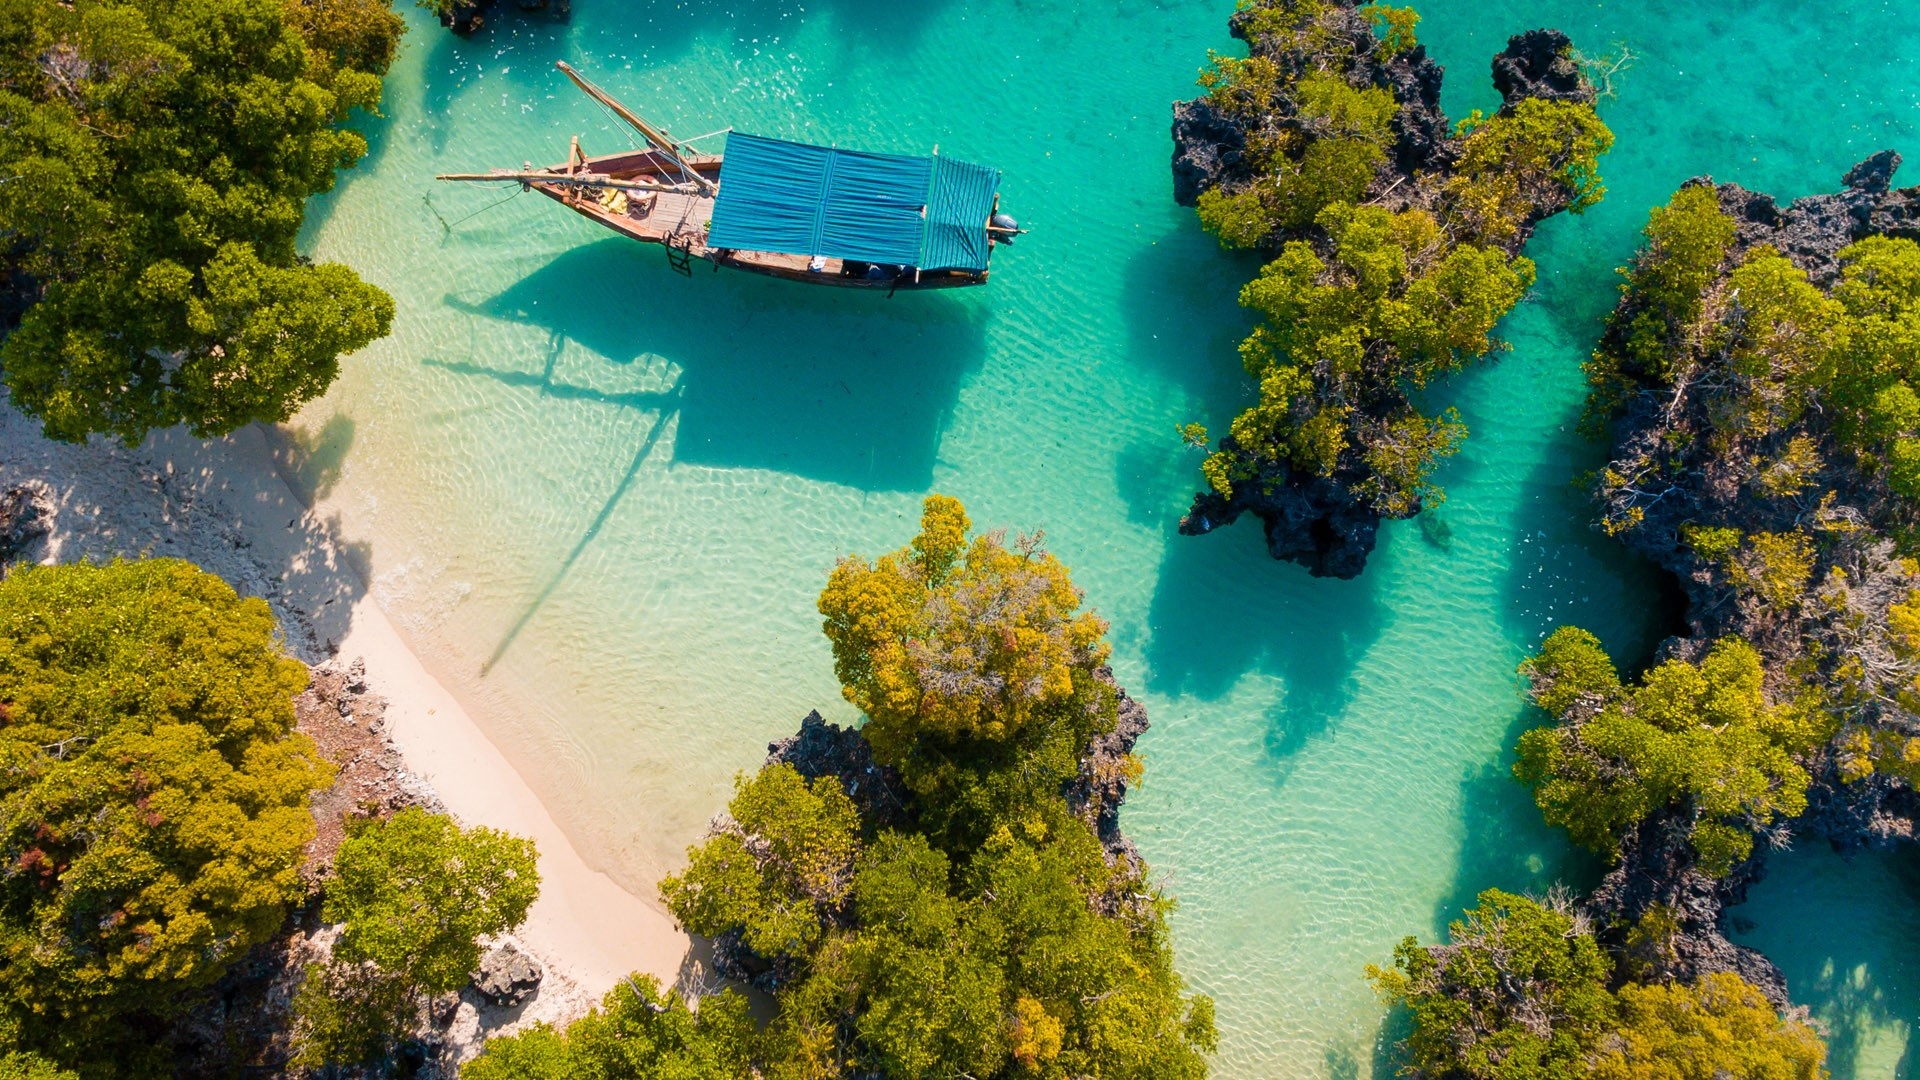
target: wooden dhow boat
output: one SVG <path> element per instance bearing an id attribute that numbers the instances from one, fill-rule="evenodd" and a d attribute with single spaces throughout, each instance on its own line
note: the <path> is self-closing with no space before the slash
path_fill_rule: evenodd
<path id="1" fill-rule="evenodd" d="M 561 61 L 559 70 L 644 137 L 647 147 L 601 157 L 587 157 L 574 137 L 566 165 L 438 176 L 446 181 L 517 182 L 622 235 L 664 247 L 671 267 L 689 275 L 694 260 L 808 284 L 889 290 L 941 288 L 984 284 L 994 246 L 1010 243 L 1025 230 L 998 209 L 1000 171 L 946 157 L 879 154 L 816 146 L 728 131 L 725 154 L 699 154 L 630 110 Z"/>

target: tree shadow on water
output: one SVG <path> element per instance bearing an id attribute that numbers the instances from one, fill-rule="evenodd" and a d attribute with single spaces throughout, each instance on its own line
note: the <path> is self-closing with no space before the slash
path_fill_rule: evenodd
<path id="1" fill-rule="evenodd" d="M 1355 667 L 1384 628 L 1386 612 L 1367 578 L 1349 582 L 1312 578 L 1297 567 L 1268 558 L 1258 524 L 1243 524 L 1206 537 L 1169 536 L 1151 608 L 1148 688 L 1156 693 L 1216 699 L 1229 692 L 1247 673 L 1260 672 L 1278 676 L 1285 685 L 1284 700 L 1270 716 L 1266 742 L 1269 757 L 1282 762 L 1327 730 L 1353 696 Z"/>
<path id="2" fill-rule="evenodd" d="M 1572 845 L 1564 831 L 1545 823 L 1528 789 L 1512 776 L 1513 752 L 1523 732 L 1550 722 L 1548 715 L 1521 700 L 1519 679 L 1516 673 L 1514 702 L 1496 758 L 1471 769 L 1462 779 L 1461 818 L 1466 824 L 1455 877 L 1450 889 L 1436 902 L 1431 925 L 1442 928 L 1476 903 L 1479 893 L 1491 888 L 1539 897 L 1558 883 L 1583 894 L 1597 884 L 1606 869 L 1602 860 Z"/>
<path id="3" fill-rule="evenodd" d="M 1835 1080 L 1877 1080 L 1891 1072 L 1895 1078 L 1912 1077 L 1916 1065 L 1915 1028 L 1920 1025 L 1920 968 L 1913 963 L 1911 945 L 1920 926 L 1913 914 L 1920 905 L 1920 859 L 1909 844 L 1889 851 L 1864 851 L 1846 858 L 1823 848 L 1771 855 L 1766 878 L 1752 888 L 1747 903 L 1729 909 L 1735 942 L 1762 950 L 1786 975 L 1791 1001 L 1809 1008 L 1825 1026 L 1829 1068 Z M 1905 1045 L 1894 1063 L 1884 1041 L 1904 1035 Z"/>
<path id="4" fill-rule="evenodd" d="M 964 376 L 979 364 L 983 349 L 982 308 L 962 298 L 929 294 L 885 294 L 799 285 L 696 265 L 693 280 L 677 276 L 654 252 L 616 238 L 571 250 L 496 296 L 475 303 L 449 296 L 450 305 L 482 316 L 543 327 L 553 340 L 545 374 L 495 369 L 488 363 L 441 366 L 514 384 L 538 386 L 549 395 L 585 397 L 648 410 L 659 406 L 659 394 L 614 395 L 553 378 L 554 357 L 571 343 L 617 366 L 646 360 L 678 370 L 674 464 L 770 469 L 868 491 L 919 491 L 930 485 L 938 444 Z"/>
<path id="5" fill-rule="evenodd" d="M 1237 304 L 1241 287 L 1257 275 L 1262 261 L 1255 254 L 1223 252 L 1216 240 L 1191 221 L 1191 211 L 1177 208 L 1182 220 L 1131 258 L 1124 273 L 1126 298 L 1122 306 L 1128 330 L 1129 348 L 1136 365 L 1158 372 L 1194 395 L 1206 414 L 1192 417 L 1221 431 L 1237 411 L 1253 403 L 1257 394 L 1239 359 L 1237 348 L 1257 320 Z"/>

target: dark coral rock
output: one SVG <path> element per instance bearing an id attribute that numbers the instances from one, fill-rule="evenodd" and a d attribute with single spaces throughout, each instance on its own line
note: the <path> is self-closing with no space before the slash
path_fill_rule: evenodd
<path id="1" fill-rule="evenodd" d="M 899 827 L 905 821 L 907 793 L 895 770 L 874 761 L 871 747 L 857 728 L 828 724 L 815 710 L 802 719 L 800 730 L 793 736 L 769 744 L 766 764 L 789 764 L 809 780 L 833 775 L 859 810 L 864 823 L 874 829 Z"/>
<path id="2" fill-rule="evenodd" d="M 1524 99 L 1531 98 L 1591 105 L 1597 101 L 1597 91 L 1573 58 L 1573 43 L 1563 32 L 1550 29 L 1536 29 L 1510 38 L 1507 49 L 1495 57 L 1493 64 L 1493 81 L 1504 102 L 1503 108 L 1510 110 Z"/>
<path id="3" fill-rule="evenodd" d="M 1733 183 L 1715 187 L 1723 211 L 1733 217 L 1738 225 L 1733 254 L 1739 255 L 1761 244 L 1771 245 L 1807 272 L 1813 283 L 1827 288 L 1838 278 L 1840 250 L 1868 236 L 1884 235 L 1920 238 L 1920 187 L 1891 191 L 1892 179 L 1903 159 L 1890 149 L 1864 160 L 1846 174 L 1844 191 L 1802 197 L 1781 211 L 1773 197 L 1749 191 Z M 1691 185 L 1712 184 L 1711 178 L 1703 177 L 1687 182 Z"/>
<path id="4" fill-rule="evenodd" d="M 36 481 L 16 485 L 0 491 L 0 566 L 16 561 L 32 560 L 49 531 L 53 514 L 52 494 Z"/>
<path id="5" fill-rule="evenodd" d="M 1892 178 L 1902 163 L 1902 156 L 1894 150 L 1884 150 L 1859 163 L 1846 174 L 1843 181 L 1847 189 L 1871 195 L 1885 195 L 1891 188 Z"/>
<path id="6" fill-rule="evenodd" d="M 1096 676 L 1114 689 L 1117 697 L 1117 721 L 1112 731 L 1096 737 L 1083 755 L 1077 775 L 1065 785 L 1063 793 L 1072 811 L 1093 827 L 1111 859 L 1125 860 L 1137 870 L 1143 865 L 1132 842 L 1119 831 L 1119 813 L 1127 794 L 1125 760 L 1150 725 L 1145 707 L 1115 682 L 1110 668 L 1102 667 Z"/>
<path id="7" fill-rule="evenodd" d="M 1745 900 L 1748 888 L 1764 875 L 1763 860 L 1755 857 L 1722 880 L 1700 873 L 1688 834 L 1691 823 L 1676 813 L 1645 820 L 1623 843 L 1620 861 L 1583 904 L 1603 942 L 1622 948 L 1629 930 L 1656 908 L 1674 923 L 1672 937 L 1630 954 L 1646 968 L 1635 976 L 1642 981 L 1695 981 L 1706 974 L 1731 972 L 1757 986 L 1778 1009 L 1788 1007 L 1786 979 L 1764 955 L 1728 940 L 1725 908 Z"/>
<path id="8" fill-rule="evenodd" d="M 1392 93 L 1400 107 L 1393 120 L 1396 141 L 1392 164 L 1398 175 L 1443 171 L 1451 167 L 1457 151 L 1449 119 L 1439 104 L 1445 69 L 1428 57 L 1424 45 L 1418 46 L 1392 62 L 1377 65 L 1373 78 L 1373 84 Z"/>
<path id="9" fill-rule="evenodd" d="M 1210 491 L 1197 494 L 1188 514 L 1180 520 L 1181 535 L 1198 536 L 1234 522 L 1245 512 L 1262 520 L 1269 552 L 1274 559 L 1297 562 L 1313 576 L 1353 579 L 1363 571 L 1368 557 L 1376 545 L 1381 516 L 1354 493 L 1352 476 L 1322 477 L 1284 468 L 1237 484 L 1231 498 Z M 1222 438 L 1222 449 L 1231 449 L 1232 437 Z"/>
<path id="10" fill-rule="evenodd" d="M 1182 206 L 1194 206 L 1202 192 L 1231 180 L 1246 179 L 1247 170 L 1244 160 L 1245 133 L 1204 98 L 1175 104 L 1173 127 L 1174 151 L 1173 161 L 1174 199 Z"/>

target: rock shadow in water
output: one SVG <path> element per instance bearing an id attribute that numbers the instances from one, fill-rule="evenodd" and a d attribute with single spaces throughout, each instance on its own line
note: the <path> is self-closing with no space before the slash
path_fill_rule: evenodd
<path id="1" fill-rule="evenodd" d="M 1285 684 L 1284 700 L 1270 715 L 1265 747 L 1271 759 L 1280 764 L 1330 729 L 1353 696 L 1355 668 L 1385 627 L 1386 613 L 1369 581 L 1343 582 L 1274 571 L 1258 530 L 1249 529 L 1195 543 L 1174 535 L 1168 538 L 1149 617 L 1147 689 L 1158 694 L 1218 699 L 1250 672 L 1277 675 Z"/>
<path id="2" fill-rule="evenodd" d="M 674 463 L 768 469 L 869 491 L 920 491 L 930 486 L 937 449 L 964 377 L 981 363 L 984 307 L 953 295 L 874 293 L 799 285 L 696 265 L 692 280 L 671 273 L 658 251 L 624 240 L 612 239 L 569 251 L 496 296 L 473 303 L 449 296 L 448 304 L 477 314 L 546 328 L 558 347 L 572 342 L 619 366 L 644 358 L 679 369 Z M 521 370 L 499 370 L 478 359 L 463 370 L 509 382 L 538 385 L 547 393 L 602 398 L 612 404 L 651 409 L 662 404 L 657 393 L 629 401 L 563 383 Z"/>
<path id="3" fill-rule="evenodd" d="M 1431 924 L 1436 933 L 1475 904 L 1478 894 L 1490 888 L 1538 896 L 1560 883 L 1582 895 L 1598 884 L 1605 871 L 1603 861 L 1570 844 L 1564 831 L 1545 824 L 1528 790 L 1513 777 L 1514 748 L 1523 732 L 1551 721 L 1544 713 L 1519 701 L 1519 681 L 1516 675 L 1516 704 L 1506 724 L 1499 755 L 1463 776 L 1460 817 L 1465 824 L 1455 878 L 1447 893 L 1436 902 Z"/>

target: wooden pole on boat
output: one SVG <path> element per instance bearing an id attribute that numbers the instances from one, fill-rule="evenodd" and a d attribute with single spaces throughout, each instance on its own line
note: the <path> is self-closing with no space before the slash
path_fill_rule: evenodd
<path id="1" fill-rule="evenodd" d="M 671 158 L 703 193 L 711 195 L 717 186 L 694 170 L 680 154 L 675 144 L 667 134 L 641 118 L 581 75 L 565 61 L 556 61 L 557 67 L 581 89 L 638 130 L 657 150 Z"/>
<path id="2" fill-rule="evenodd" d="M 695 190 L 689 185 L 623 180 L 591 173 L 570 174 L 546 171 L 519 171 L 499 170 L 485 173 L 440 174 L 434 178 L 445 181 L 490 182 L 515 181 L 525 184 L 539 183 L 560 186 L 610 188 L 648 192 L 689 192 Z"/>

